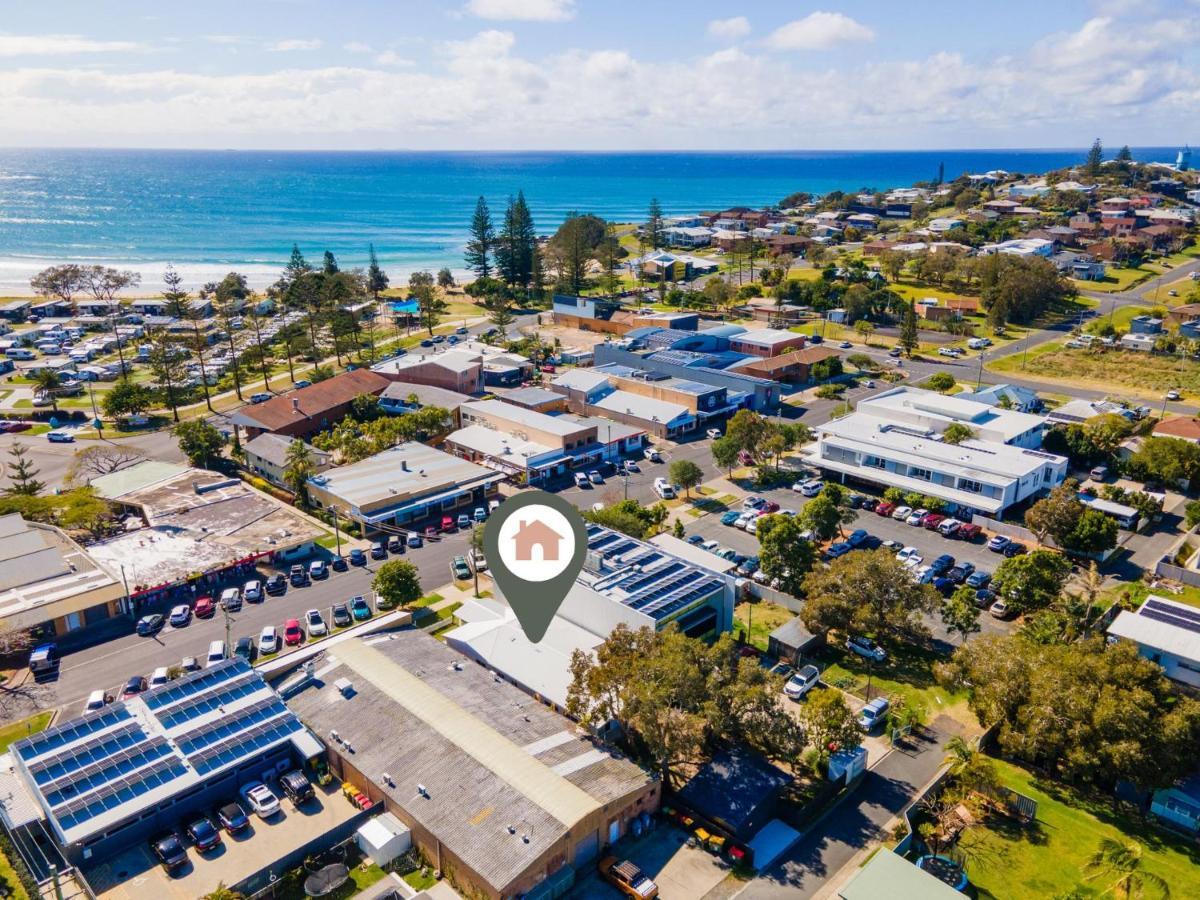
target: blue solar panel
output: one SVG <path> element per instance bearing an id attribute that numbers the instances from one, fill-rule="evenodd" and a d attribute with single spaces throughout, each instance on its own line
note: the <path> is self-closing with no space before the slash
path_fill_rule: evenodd
<path id="1" fill-rule="evenodd" d="M 151 710 L 156 710 L 211 689 L 216 686 L 250 670 L 249 665 L 239 657 L 219 663 L 200 672 L 193 673 L 143 694 L 142 699 Z"/>
<path id="2" fill-rule="evenodd" d="M 179 759 L 172 756 L 149 768 L 139 772 L 134 776 L 107 785 L 68 803 L 58 814 L 59 824 L 66 829 L 85 822 L 105 812 L 116 808 L 147 792 L 170 782 L 186 773 L 186 769 Z"/>
<path id="3" fill-rule="evenodd" d="M 261 724 L 236 737 L 202 750 L 189 760 L 199 774 L 204 774 L 240 760 L 254 752 L 272 745 L 303 727 L 294 716 L 289 716 Z"/>
<path id="4" fill-rule="evenodd" d="M 43 789 L 44 797 L 51 807 L 56 807 L 73 799 L 81 797 L 102 786 L 126 778 L 148 764 L 174 753 L 166 740 L 159 739 L 105 761 L 96 763 L 81 771 L 63 776 Z"/>
<path id="5" fill-rule="evenodd" d="M 65 723 L 15 743 L 13 748 L 26 762 L 53 750 L 110 727 L 131 717 L 124 704 L 112 706 L 89 715 L 70 720 Z"/>
<path id="6" fill-rule="evenodd" d="M 234 735 L 252 726 L 281 715 L 291 715 L 278 697 L 271 696 L 262 702 L 253 705 L 239 712 L 236 718 L 222 719 L 194 732 L 189 733 L 177 739 L 178 746 L 184 754 L 190 756 L 202 749 Z"/>
<path id="7" fill-rule="evenodd" d="M 241 677 L 227 683 L 217 690 L 179 703 L 167 710 L 156 714 L 163 726 L 170 729 L 251 694 L 263 690 L 263 684 L 259 676 L 253 672 L 248 672 Z"/>
<path id="8" fill-rule="evenodd" d="M 131 723 L 97 739 L 54 755 L 41 758 L 27 766 L 37 785 L 47 784 L 65 775 L 107 758 L 146 740 L 146 736 L 139 725 Z"/>

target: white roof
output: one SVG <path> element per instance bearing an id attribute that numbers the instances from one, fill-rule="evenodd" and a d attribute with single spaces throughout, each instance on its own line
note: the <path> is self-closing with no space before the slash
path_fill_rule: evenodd
<path id="1" fill-rule="evenodd" d="M 457 373 L 467 372 L 483 364 L 480 354 L 457 350 L 450 350 L 421 356 L 413 355 L 387 361 L 373 367 L 374 371 L 399 374 L 408 369 L 431 363 Z"/>
<path id="2" fill-rule="evenodd" d="M 626 414 L 643 420 L 664 423 L 672 422 L 679 418 L 690 416 L 690 410 L 684 405 L 643 396 L 622 390 L 616 390 L 592 404 L 597 409 Z"/>
<path id="3" fill-rule="evenodd" d="M 1183 626 L 1157 620 L 1146 615 L 1149 604 L 1181 613 L 1182 617 L 1195 617 L 1199 611 L 1194 607 L 1151 594 L 1137 612 L 1122 611 L 1108 628 L 1108 634 L 1134 641 L 1140 645 L 1168 653 L 1179 658 L 1200 663 L 1200 630 L 1191 630 Z"/>
<path id="4" fill-rule="evenodd" d="M 575 434 L 585 427 L 574 421 L 524 408 L 498 400 L 482 400 L 464 404 L 461 408 L 461 414 L 465 417 L 472 413 L 487 414 L 526 427 L 562 436 Z"/>
<path id="5" fill-rule="evenodd" d="M 562 453 L 558 449 L 479 425 L 471 425 L 447 435 L 447 443 L 468 449 L 485 456 L 504 461 L 514 466 L 523 467 L 529 458 L 534 458 L 553 453 Z"/>
<path id="6" fill-rule="evenodd" d="M 725 574 L 736 567 L 736 563 L 725 559 L 678 538 L 671 534 L 665 532 L 650 538 L 649 542 L 661 548 L 674 556 L 720 574 Z"/>
<path id="7" fill-rule="evenodd" d="M 735 336 L 734 340 L 744 343 L 751 343 L 771 347 L 796 339 L 798 335 L 793 332 L 770 328 L 746 331 Z"/>
<path id="8" fill-rule="evenodd" d="M 476 464 L 417 442 L 407 442 L 348 466 L 335 467 L 311 478 L 311 482 L 352 506 L 362 507 L 395 495 L 398 501 L 404 496 L 419 497 L 487 478 L 498 478 L 497 473 Z"/>
<path id="9" fill-rule="evenodd" d="M 967 398 L 940 394 L 932 391 L 902 386 L 858 402 L 857 411 L 898 423 L 928 423 L 939 431 L 954 423 L 964 424 L 977 430 L 981 438 L 997 438 L 1003 441 L 1011 440 L 1036 428 L 1045 421 L 1042 416 L 991 406 Z"/>
<path id="10" fill-rule="evenodd" d="M 552 385 L 572 390 L 587 392 L 609 383 L 609 379 L 604 375 L 593 370 L 576 368 L 564 372 L 553 379 Z"/>

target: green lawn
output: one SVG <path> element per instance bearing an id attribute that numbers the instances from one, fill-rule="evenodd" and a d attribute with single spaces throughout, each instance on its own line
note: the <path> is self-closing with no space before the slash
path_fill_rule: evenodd
<path id="1" fill-rule="evenodd" d="M 743 602 L 736 607 L 734 617 L 734 628 L 748 634 L 748 643 L 766 653 L 770 633 L 780 626 L 792 620 L 796 614 L 786 608 L 763 600 L 750 603 Z"/>
<path id="2" fill-rule="evenodd" d="M 1109 267 L 1105 278 L 1100 281 L 1070 279 L 1080 291 L 1087 291 L 1108 293 L 1125 291 L 1157 274 L 1151 269 L 1145 267 L 1133 268 L 1123 268 Z"/>
<path id="3" fill-rule="evenodd" d="M 1041 380 L 1061 382 L 1064 386 L 1086 387 L 1101 390 L 1121 390 L 1159 401 L 1167 390 L 1177 388 L 1189 394 L 1200 393 L 1200 364 L 1172 356 L 1150 355 L 1144 352 L 1115 350 L 1100 352 L 1067 349 L 1062 342 L 1050 342 L 1030 350 L 1022 368 L 1023 354 L 1014 354 L 986 363 L 986 369 L 998 373 L 1017 373 Z"/>
<path id="4" fill-rule="evenodd" d="M 349 871 L 350 877 L 343 885 L 326 896 L 335 900 L 345 900 L 355 896 L 378 882 L 386 876 L 385 871 L 375 864 L 371 864 L 365 867 L 356 864 L 351 866 Z M 305 897 L 303 886 L 303 878 L 298 883 L 285 886 L 276 896 L 281 900 L 300 900 Z"/>
<path id="5" fill-rule="evenodd" d="M 4 854 L 0 852 L 0 895 L 11 900 L 28 900 L 29 896 L 20 881 L 9 859 Z"/>
<path id="6" fill-rule="evenodd" d="M 45 710 L 30 717 L 0 728 L 0 753 L 6 752 L 12 743 L 29 735 L 44 730 L 48 725 L 53 713 Z"/>
<path id="7" fill-rule="evenodd" d="M 1189 605 L 1200 607 L 1200 588 L 1181 584 L 1181 591 L 1177 593 L 1161 588 L 1152 589 L 1142 581 L 1120 585 L 1107 592 L 1107 596 L 1113 600 L 1127 596 L 1132 604 L 1141 604 L 1149 595 L 1154 594 Z"/>
<path id="8" fill-rule="evenodd" d="M 421 868 L 408 873 L 402 876 L 404 881 L 416 891 L 423 891 L 433 886 L 437 882 L 431 872 L 427 873 L 425 869 Z"/>
<path id="9" fill-rule="evenodd" d="M 907 701 L 915 701 L 927 709 L 929 721 L 944 713 L 972 727 L 978 727 L 973 715 L 967 708 L 965 693 L 948 691 L 934 681 L 933 666 L 944 658 L 934 652 L 910 645 L 898 647 L 884 664 L 876 664 L 869 670 L 867 660 L 838 646 L 827 646 L 818 656 L 823 682 L 867 700 L 867 683 L 870 675 L 871 696 L 903 697 Z"/>
<path id="10" fill-rule="evenodd" d="M 968 830 L 959 843 L 966 858 L 966 869 L 982 900 L 993 898 L 1012 900 L 1049 898 L 1079 886 L 1083 897 L 1102 897 L 1106 886 L 1102 880 L 1084 883 L 1080 869 L 1103 838 L 1133 839 L 1144 846 L 1143 867 L 1167 880 L 1174 898 L 1200 897 L 1200 855 L 1187 840 L 1145 825 L 1116 811 L 1107 801 L 1095 802 L 1075 796 L 1064 787 L 1043 782 L 1021 768 L 998 760 L 994 761 L 1004 784 L 1038 801 L 1036 823 L 1025 828 L 1001 819 L 997 824 Z"/>

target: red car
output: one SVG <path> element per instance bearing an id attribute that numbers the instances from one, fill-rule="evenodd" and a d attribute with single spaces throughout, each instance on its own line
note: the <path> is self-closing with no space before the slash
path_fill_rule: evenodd
<path id="1" fill-rule="evenodd" d="M 441 532 L 453 532 L 456 528 L 455 519 L 451 516 L 443 516 L 441 523 Z"/>
<path id="2" fill-rule="evenodd" d="M 286 621 L 284 628 L 284 636 L 285 644 L 289 646 L 293 646 L 301 644 L 304 639 L 304 634 L 299 622 L 297 619 L 290 619 Z"/>
<path id="3" fill-rule="evenodd" d="M 889 501 L 885 501 L 877 504 L 875 511 L 880 517 L 890 517 L 896 508 L 896 504 Z"/>
<path id="4" fill-rule="evenodd" d="M 936 530 L 941 523 L 945 520 L 946 516 L 936 513 L 928 513 L 922 520 L 923 527 L 929 530 Z"/>
<path id="5" fill-rule="evenodd" d="M 965 541 L 972 541 L 978 538 L 982 533 L 982 529 L 979 525 L 968 523 L 964 523 L 956 532 L 955 537 Z"/>
<path id="6" fill-rule="evenodd" d="M 198 618 L 206 618 L 214 615 L 216 607 L 212 596 L 202 596 L 197 599 L 193 609 L 193 614 Z"/>
<path id="7" fill-rule="evenodd" d="M 765 514 L 774 513 L 780 509 L 780 505 L 776 501 L 767 500 L 761 510 L 761 512 Z"/>

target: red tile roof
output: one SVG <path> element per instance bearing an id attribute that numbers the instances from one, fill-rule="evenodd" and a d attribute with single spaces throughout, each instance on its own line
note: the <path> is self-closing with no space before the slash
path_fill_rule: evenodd
<path id="1" fill-rule="evenodd" d="M 364 393 L 378 395 L 391 383 L 389 379 L 369 370 L 361 369 L 341 374 L 306 387 L 287 392 L 261 404 L 243 407 L 235 416 L 252 426 L 275 432 L 301 418 L 316 419 L 345 404 Z"/>
<path id="2" fill-rule="evenodd" d="M 1196 441 L 1200 441 L 1200 418 L 1192 416 L 1175 416 L 1165 419 L 1156 425 L 1153 431 L 1155 435 L 1175 437 Z"/>

